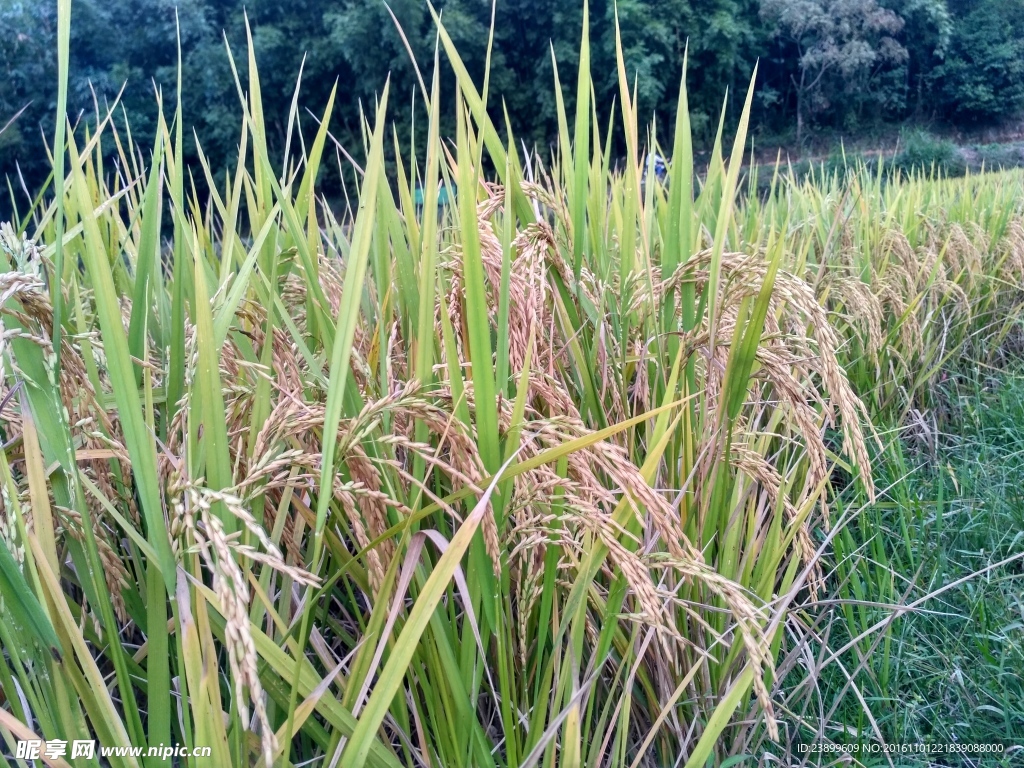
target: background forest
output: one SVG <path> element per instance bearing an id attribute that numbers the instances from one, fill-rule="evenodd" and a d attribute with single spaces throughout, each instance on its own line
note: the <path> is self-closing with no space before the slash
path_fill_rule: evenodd
<path id="1" fill-rule="evenodd" d="M 697 149 L 711 145 L 724 93 L 734 115 L 754 64 L 760 62 L 752 118 L 755 146 L 773 151 L 778 145 L 801 154 L 825 153 L 841 141 L 863 144 L 894 136 L 907 124 L 954 137 L 994 128 L 1013 138 L 1013 122 L 1024 107 L 1024 0 L 619 0 L 618 9 L 627 70 L 636 77 L 639 114 L 662 118 L 659 134 L 669 136 L 684 51 L 689 44 L 689 100 Z M 390 116 L 405 139 L 413 122 L 416 74 L 384 2 L 300 0 L 74 0 L 69 114 L 94 121 L 95 104 L 110 103 L 126 83 L 121 103 L 135 136 L 151 136 L 156 114 L 155 89 L 173 93 L 177 60 L 176 13 L 179 22 L 185 91 L 184 116 L 214 169 L 222 168 L 237 146 L 237 100 L 224 38 L 236 53 L 244 48 L 244 10 L 253 26 L 271 148 L 282 150 L 295 76 L 304 60 L 301 118 L 308 128 L 314 124 L 308 111 L 321 114 L 334 81 L 340 81 L 331 133 L 356 157 L 363 155 L 359 109 L 369 109 L 390 71 L 393 97 Z M 520 139 L 541 147 L 554 141 L 557 131 L 551 52 L 565 76 L 577 70 L 581 4 L 559 0 L 503 0 L 497 3 L 491 87 L 493 117 L 503 127 L 502 103 Z M 56 95 L 56 4 L 32 0 L 0 0 L 0 127 L 24 110 L 0 137 L 0 177 L 22 175 L 28 190 L 37 189 L 50 167 L 41 138 L 52 133 Z M 446 25 L 474 78 L 482 76 L 492 9 L 488 0 L 437 0 Z M 608 0 L 592 2 L 593 72 L 608 73 L 593 82 L 599 116 L 606 122 L 617 96 L 614 60 L 614 3 Z M 435 31 L 426 1 L 394 0 L 390 4 L 422 68 L 432 59 Z M 188 153 L 196 159 L 195 138 L 186 134 Z M 441 89 L 454 98 L 451 72 Z M 574 109 L 574 94 L 565 89 L 566 108 Z M 444 109 L 441 120 L 454 121 L 454 109 Z M 441 127 L 442 136 L 453 134 L 454 123 Z"/>

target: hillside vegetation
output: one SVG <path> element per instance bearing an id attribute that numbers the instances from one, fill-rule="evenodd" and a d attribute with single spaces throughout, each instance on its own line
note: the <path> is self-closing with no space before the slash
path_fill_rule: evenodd
<path id="1" fill-rule="evenodd" d="M 165 93 L 152 137 L 125 133 L 101 110 L 92 129 L 58 134 L 52 186 L 0 235 L 3 385 L 0 542 L 0 733 L 11 755 L 17 739 L 96 739 L 103 745 L 210 745 L 215 766 L 699 766 L 802 759 L 799 744 L 873 745 L 949 738 L 940 716 L 909 721 L 899 713 L 911 686 L 931 695 L 903 658 L 937 637 L 919 616 L 960 637 L 955 618 L 931 618 L 929 594 L 976 606 L 958 587 L 978 579 L 1005 579 L 982 604 L 991 637 L 969 657 L 1001 665 L 995 677 L 976 676 L 987 708 L 1004 695 L 1001 727 L 977 712 L 969 741 L 998 743 L 1007 766 L 1024 730 L 1011 681 L 1024 665 L 1011 581 L 1020 574 L 1021 538 L 998 537 L 995 553 L 938 564 L 922 545 L 993 547 L 991 538 L 950 531 L 965 518 L 935 506 L 967 486 L 981 492 L 992 481 L 957 469 L 951 486 L 937 461 L 961 372 L 1010 368 L 1020 349 L 1024 275 L 1024 173 L 892 178 L 853 167 L 800 180 L 779 168 L 765 195 L 754 178 L 738 190 L 754 91 L 749 90 L 729 147 L 718 136 L 706 176 L 695 178 L 686 88 L 681 88 L 672 136 L 644 127 L 620 47 L 613 72 L 591 72 L 587 24 L 580 48 L 574 114 L 556 96 L 559 143 L 551 156 L 526 155 L 487 118 L 488 80 L 473 81 L 440 20 L 437 54 L 417 85 L 425 152 L 388 123 L 394 94 L 386 87 L 365 114 L 357 196 L 339 210 L 318 195 L 317 176 L 334 153 L 327 120 L 303 134 L 293 106 L 283 161 L 271 151 L 253 48 L 235 82 L 240 97 L 237 158 L 225 177 L 183 159 L 182 93 Z M 453 136 L 441 135 L 440 58 L 459 75 Z M 619 106 L 611 124 L 595 119 L 592 83 L 614 75 Z M 910 481 L 897 463 L 921 460 L 936 471 Z M 650 148 L 670 159 L 664 184 L 656 180 Z M 153 759 L 109 757 L 110 766 L 156 765 Z M 610 141 L 624 145 L 626 162 L 613 168 Z M 998 525 L 1020 525 L 1019 513 L 1001 511 Z M 439 189 L 458 191 L 439 207 Z"/>
<path id="2" fill-rule="evenodd" d="M 796 158 L 856 144 L 868 151 L 890 146 L 903 125 L 971 141 L 992 128 L 1017 129 L 1024 110 L 1024 0 L 590 0 L 594 104 L 605 127 L 620 89 L 615 73 L 617 29 L 621 34 L 623 59 L 643 125 L 655 114 L 663 131 L 673 125 L 683 56 L 689 56 L 688 90 L 691 124 L 702 163 L 713 144 L 724 96 L 736 117 L 753 67 L 758 64 L 757 90 L 750 110 L 757 150 L 783 146 Z M 405 141 L 423 116 L 415 63 L 428 70 L 437 33 L 427 0 L 334 0 L 175 0 L 74 0 L 68 116 L 95 131 L 95 104 L 102 110 L 121 97 L 111 120 L 148 141 L 158 127 L 153 92 L 174 93 L 180 49 L 183 77 L 183 153 L 191 166 L 200 164 L 193 129 L 218 180 L 231 165 L 238 141 L 236 97 L 225 41 L 237 50 L 244 48 L 249 23 L 263 87 L 264 126 L 271 156 L 279 161 L 286 146 L 294 78 L 301 67 L 306 75 L 297 120 L 312 134 L 337 81 L 332 133 L 353 156 L 363 154 L 360 108 L 369 109 L 389 75 L 392 95 L 388 113 Z M 509 113 L 515 138 L 540 147 L 545 157 L 558 139 L 558 97 L 551 86 L 555 59 L 565 72 L 578 69 L 582 3 L 544 0 L 488 0 L 436 0 L 433 4 L 478 85 L 487 67 L 496 129 L 506 139 L 503 111 Z M 10 177 L 19 195 L 21 179 L 34 194 L 51 170 L 43 136 L 52 136 L 57 104 L 57 3 L 0 0 L 0 127 L 15 119 L 0 139 L 0 177 Z M 442 58 L 440 135 L 455 136 L 456 94 L 454 73 Z M 330 162 L 323 190 L 341 197 L 340 183 Z M 561 94 L 570 113 L 576 108 L 574 88 Z M 626 150 L 618 135 L 611 146 L 617 158 Z M 424 151 L 425 131 L 416 132 L 417 150 Z"/>

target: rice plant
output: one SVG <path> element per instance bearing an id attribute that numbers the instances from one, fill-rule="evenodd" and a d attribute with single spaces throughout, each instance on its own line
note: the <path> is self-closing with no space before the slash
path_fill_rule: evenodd
<path id="1" fill-rule="evenodd" d="M 183 163 L 182 87 L 145 146 L 99 111 L 94 130 L 59 132 L 52 189 L 0 234 L 3 385 L 0 593 L 8 621 L 0 622 L 0 731 L 11 755 L 15 741 L 95 739 L 103 746 L 209 745 L 212 765 L 697 766 L 784 749 L 800 729 L 774 669 L 800 635 L 801 611 L 831 587 L 825 557 L 850 515 L 834 516 L 835 485 L 851 479 L 871 502 L 872 417 L 901 418 L 924 405 L 945 362 L 966 348 L 995 359 L 1014 333 L 1024 252 L 1019 173 L 954 180 L 918 177 L 892 184 L 864 172 L 803 183 L 778 168 L 767 199 L 739 189 L 753 82 L 728 149 L 721 127 L 706 175 L 695 176 L 684 83 L 668 152 L 642 124 L 619 49 L 620 109 L 608 128 L 595 118 L 585 20 L 573 116 L 559 104 L 559 141 L 550 156 L 524 152 L 510 127 L 491 122 L 496 99 L 472 80 L 438 17 L 438 49 L 419 95 L 427 127 L 426 152 L 388 131 L 388 87 L 365 118 L 365 153 L 352 206 L 339 212 L 318 194 L 317 178 L 330 152 L 330 102 L 315 136 L 301 136 L 294 106 L 283 162 L 270 155 L 252 46 L 235 71 L 241 119 L 237 157 L 226 177 Z M 457 76 L 456 136 L 440 135 L 442 55 Z M 671 158 L 664 184 L 645 171 L 657 151 Z M 147 766 L 160 760 L 113 755 L 106 765 Z M 612 138 L 623 140 L 627 158 L 613 171 Z"/>

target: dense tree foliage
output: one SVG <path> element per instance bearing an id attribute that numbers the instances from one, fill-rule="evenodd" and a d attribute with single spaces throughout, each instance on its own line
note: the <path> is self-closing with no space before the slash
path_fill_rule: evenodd
<path id="1" fill-rule="evenodd" d="M 951 5 L 961 19 L 957 24 L 957 33 L 952 37 L 946 58 L 931 75 L 941 103 L 954 119 L 969 121 L 995 120 L 1024 108 L 1024 2 L 1017 0 L 955 0 Z"/>
<path id="2" fill-rule="evenodd" d="M 761 17 L 774 24 L 774 33 L 796 47 L 798 73 L 790 76 L 796 96 L 797 140 L 801 139 L 805 115 L 825 111 L 840 97 L 877 101 L 881 94 L 873 88 L 877 75 L 892 66 L 903 64 L 908 59 L 908 51 L 895 39 L 906 23 L 897 13 L 881 7 L 875 0 L 761 0 Z"/>
<path id="3" fill-rule="evenodd" d="M 698 142 L 713 134 L 724 94 L 739 99 L 756 62 L 761 61 L 755 123 L 774 140 L 800 144 L 811 128 L 851 133 L 906 119 L 968 125 L 1012 119 L 1024 108 L 1024 0 L 619 0 L 617 7 L 625 56 L 643 115 L 669 115 L 675 103 L 684 51 L 688 46 L 690 104 Z M 245 14 L 253 31 L 271 140 L 283 145 L 288 111 L 298 71 L 303 67 L 302 118 L 309 125 L 323 109 L 333 84 L 339 83 L 331 133 L 355 156 L 362 154 L 360 115 L 390 75 L 398 131 L 413 129 L 419 98 L 415 67 L 385 3 L 372 0 L 248 0 L 74 0 L 70 105 L 86 124 L 124 88 L 117 117 L 137 136 L 152 135 L 157 94 L 173 102 L 180 37 L 186 122 L 214 168 L 235 151 L 238 104 L 227 47 L 245 76 Z M 531 131 L 517 138 L 542 146 L 556 131 L 556 109 L 550 85 L 557 60 L 568 106 L 571 110 L 583 4 L 561 0 L 499 0 L 496 6 L 489 103 L 500 125 L 506 109 L 513 123 Z M 49 166 L 43 143 L 52 133 L 56 85 L 54 0 L 0 0 L 0 128 L 24 110 L 0 136 L 0 173 L 38 186 Z M 440 0 L 435 4 L 474 74 L 483 73 L 492 8 L 486 0 Z M 591 0 L 591 14 L 596 102 L 606 118 L 616 98 L 614 2 Z M 430 70 L 436 30 L 426 0 L 394 0 L 389 4 L 422 71 Z"/>

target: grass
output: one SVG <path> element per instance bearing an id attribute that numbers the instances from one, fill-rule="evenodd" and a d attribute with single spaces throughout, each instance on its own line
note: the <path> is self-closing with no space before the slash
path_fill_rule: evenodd
<path id="1" fill-rule="evenodd" d="M 720 134 L 707 174 L 695 181 L 684 88 L 672 137 L 668 185 L 646 184 L 643 168 L 660 137 L 641 126 L 620 51 L 618 120 L 605 130 L 592 116 L 587 28 L 583 28 L 575 116 L 560 109 L 559 143 L 550 157 L 524 154 L 487 116 L 496 99 L 471 81 L 439 19 L 439 51 L 422 87 L 426 147 L 388 132 L 388 87 L 365 118 L 365 158 L 353 207 L 335 211 L 317 195 L 316 180 L 330 149 L 327 118 L 314 136 L 300 136 L 294 109 L 283 164 L 268 149 L 254 54 L 234 60 L 242 117 L 237 161 L 224 177 L 182 163 L 181 88 L 145 147 L 98 113 L 94 132 L 68 132 L 66 175 L 2 233 L 3 501 L 0 594 L 11 621 L 0 623 L 0 733 L 10 754 L 16 737 L 212 747 L 214 765 L 474 766 L 727 765 L 792 747 L 806 718 L 797 714 L 842 662 L 796 671 L 794 661 L 821 640 L 807 618 L 838 600 L 848 636 L 892 650 L 897 641 L 884 618 L 915 567 L 910 529 L 900 528 L 909 561 L 900 563 L 878 532 L 889 509 L 919 509 L 880 483 L 890 466 L 872 425 L 906 425 L 942 403 L 942 376 L 963 357 L 1000 366 L 1012 352 L 1024 300 L 1023 174 L 1012 172 L 953 180 L 915 175 L 895 184 L 865 170 L 803 179 L 777 168 L 766 196 L 739 184 L 752 90 L 728 148 Z M 874 720 L 863 739 L 886 738 L 859 686 L 817 723 L 824 739 L 843 721 Z M 439 136 L 441 55 L 458 77 L 457 136 Z M 613 173 L 608 149 L 613 131 L 627 146 L 627 160 Z M 156 765 L 159 760 L 117 756 L 110 766 Z M 453 205 L 438 207 L 440 186 L 459 190 Z"/>
<path id="2" fill-rule="evenodd" d="M 835 554 L 835 594 L 842 599 L 814 614 L 814 622 L 830 631 L 829 647 L 838 649 L 880 620 L 890 621 L 883 633 L 873 632 L 856 642 L 837 667 L 818 677 L 816 697 L 836 723 L 845 723 L 851 730 L 835 741 L 865 748 L 865 734 L 877 728 L 888 743 L 931 745 L 1003 745 L 1005 754 L 903 755 L 901 765 L 1016 765 L 1021 759 L 1024 713 L 1021 706 L 1024 663 L 1020 588 L 1024 511 L 1019 492 L 1024 444 L 1019 430 L 1024 382 L 1017 371 L 998 372 L 982 367 L 948 379 L 941 385 L 946 423 L 930 436 L 910 427 L 875 466 L 885 490 L 878 503 L 844 533 Z M 920 604 L 913 612 L 894 615 L 888 607 L 868 604 L 881 598 L 892 604 Z M 867 765 L 886 765 L 885 759 L 876 755 Z M 846 695 L 851 686 L 859 688 L 859 697 Z"/>
<path id="3" fill-rule="evenodd" d="M 914 699 L 933 704 L 938 717 L 929 717 L 926 706 L 904 725 L 907 733 L 922 733 L 937 740 L 968 739 L 990 744 L 1009 734 L 1024 734 L 1024 657 L 1021 592 L 1018 588 L 1022 571 L 1019 560 L 966 583 L 934 608 L 955 614 L 951 620 L 941 615 L 924 622 L 904 641 L 911 653 L 937 651 L 938 669 L 952 669 L 952 675 L 923 674 L 911 683 Z M 929 590 L 1019 554 L 1024 536 L 1024 508 L 1020 494 L 1024 443 L 1018 427 L 1021 423 L 1024 383 L 1016 373 L 967 384 L 967 395 L 958 401 L 957 418 L 966 427 L 949 442 L 947 466 L 948 476 L 932 480 L 952 502 L 933 525 L 935 575 L 922 585 Z"/>

